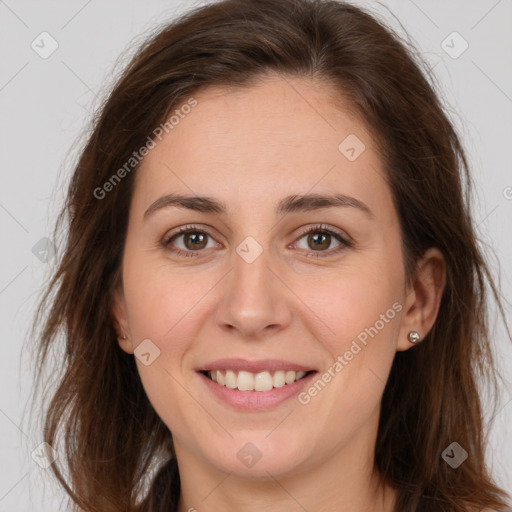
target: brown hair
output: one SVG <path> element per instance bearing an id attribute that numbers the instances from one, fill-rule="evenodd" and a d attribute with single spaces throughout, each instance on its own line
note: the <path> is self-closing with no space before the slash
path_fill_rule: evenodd
<path id="1" fill-rule="evenodd" d="M 112 292 L 120 283 L 120 268 L 136 166 L 100 200 L 95 194 L 169 116 L 174 108 L 199 90 L 215 84 L 244 87 L 271 71 L 285 76 L 311 77 L 334 85 L 362 117 L 378 141 L 401 226 L 407 278 L 414 275 L 416 262 L 427 248 L 437 246 L 447 259 L 447 281 L 435 326 L 419 346 L 396 355 L 383 396 L 375 463 L 382 476 L 399 490 L 396 511 L 465 511 L 485 507 L 500 510 L 506 506 L 507 494 L 494 485 L 484 462 L 485 441 L 482 410 L 477 384 L 482 375 L 497 383 L 490 345 L 486 293 L 487 283 L 503 314 L 498 293 L 479 248 L 469 212 L 471 185 L 463 148 L 432 86 L 406 43 L 365 11 L 342 2 L 314 0 L 226 0 L 191 10 L 147 40 L 125 70 L 101 108 L 72 176 L 65 206 L 56 225 L 56 232 L 66 220 L 66 244 L 57 268 L 41 302 L 34 325 L 43 324 L 38 339 L 37 365 L 40 372 L 62 333 L 65 344 L 62 375 L 45 413 L 44 440 L 54 446 L 62 433 L 65 452 L 51 467 L 78 510 L 103 512 L 175 510 L 181 486 L 169 430 L 154 411 L 142 387 L 133 357 L 120 350 L 111 316 Z M 455 440 L 470 454 L 456 471 L 443 461 L 440 454 Z M 147 489 L 141 483 L 160 459 L 164 461 Z"/>

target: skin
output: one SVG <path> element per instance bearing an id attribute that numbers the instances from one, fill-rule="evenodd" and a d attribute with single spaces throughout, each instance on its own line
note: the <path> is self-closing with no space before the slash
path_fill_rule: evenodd
<path id="1" fill-rule="evenodd" d="M 173 434 L 182 485 L 179 512 L 190 510 L 257 511 L 391 511 L 396 495 L 374 470 L 374 452 L 382 393 L 396 352 L 412 348 L 407 334 L 414 329 L 424 338 L 435 321 L 445 280 L 445 266 L 442 254 L 434 247 L 426 252 L 411 283 L 407 282 L 404 271 L 399 223 L 378 151 L 366 126 L 348 108 L 334 107 L 330 86 L 310 79 L 272 76 L 239 91 L 213 86 L 194 95 L 199 104 L 148 153 L 137 172 L 122 266 L 122 281 L 112 306 L 121 349 L 131 354 L 142 341 L 149 338 L 161 353 L 148 367 L 135 358 L 142 382 L 151 404 Z M 237 411 L 208 392 L 194 368 L 225 356 L 249 359 L 287 359 L 325 372 L 361 332 L 374 324 L 397 302 L 402 308 L 307 405 L 293 398 L 268 411 Z M 372 216 L 354 207 L 334 207 L 276 216 L 275 203 L 291 194 L 335 192 L 353 197 L 369 206 Z M 212 197 L 227 203 L 227 214 L 197 212 L 175 207 L 162 208 L 143 219 L 144 213 L 156 199 L 171 192 Z M 196 232 L 212 234 L 199 250 L 181 234 L 171 245 L 196 254 L 195 258 L 175 255 L 162 242 L 180 226 L 196 224 Z M 335 252 L 341 245 L 334 236 L 319 249 L 299 229 L 319 224 L 349 237 L 354 243 Z M 355 161 L 349 161 L 337 147 L 350 134 L 356 134 L 367 148 Z M 249 265 L 235 250 L 247 236 L 252 236 L 261 246 L 262 254 Z M 261 458 L 251 469 L 242 464 L 236 453 L 249 441 L 261 451 Z"/>

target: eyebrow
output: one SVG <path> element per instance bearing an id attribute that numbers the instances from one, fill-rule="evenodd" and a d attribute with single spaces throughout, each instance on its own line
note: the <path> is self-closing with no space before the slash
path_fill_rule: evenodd
<path id="1" fill-rule="evenodd" d="M 291 195 L 284 198 L 277 203 L 276 210 L 276 215 L 284 215 L 290 213 L 303 212 L 307 212 L 319 209 L 338 207 L 349 207 L 354 208 L 362 212 L 368 217 L 373 218 L 374 214 L 365 203 L 353 197 L 340 194 L 323 195 L 319 194 L 306 194 L 304 195 Z M 151 204 L 145 212 L 143 217 L 145 221 L 153 213 L 164 208 L 173 207 L 207 213 L 224 214 L 228 211 L 226 204 L 216 199 L 205 196 L 195 196 L 179 194 L 169 194 L 159 198 Z"/>

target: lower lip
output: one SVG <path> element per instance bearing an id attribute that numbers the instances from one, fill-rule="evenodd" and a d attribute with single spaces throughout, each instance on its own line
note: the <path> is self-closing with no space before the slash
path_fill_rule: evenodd
<path id="1" fill-rule="evenodd" d="M 198 373 L 210 391 L 221 400 L 226 403 L 237 409 L 246 411 L 253 410 L 257 411 L 270 409 L 277 406 L 292 397 L 298 394 L 311 380 L 317 372 L 313 372 L 307 375 L 303 378 L 291 384 L 286 384 L 279 388 L 274 388 L 268 391 L 241 391 L 237 389 L 232 389 L 218 384 L 200 372 Z"/>

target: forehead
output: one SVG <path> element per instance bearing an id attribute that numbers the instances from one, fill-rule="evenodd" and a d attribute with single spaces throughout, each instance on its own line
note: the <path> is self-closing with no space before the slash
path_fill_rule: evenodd
<path id="1" fill-rule="evenodd" d="M 268 77 L 254 85 L 239 89 L 215 86 L 204 89 L 193 96 L 197 104 L 180 117 L 178 122 L 156 145 L 143 160 L 136 177 L 136 195 L 145 205 L 159 195 L 177 190 L 190 194 L 223 196 L 228 204 L 234 196 L 249 202 L 252 198 L 259 201 L 265 197 L 275 202 L 283 195 L 340 191 L 344 193 L 359 194 L 361 201 L 370 202 L 389 199 L 381 159 L 368 129 L 349 107 L 343 109 L 343 99 L 337 93 L 330 85 L 305 78 Z"/>

